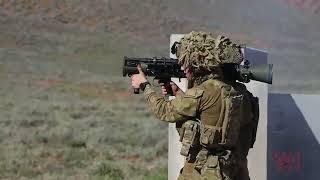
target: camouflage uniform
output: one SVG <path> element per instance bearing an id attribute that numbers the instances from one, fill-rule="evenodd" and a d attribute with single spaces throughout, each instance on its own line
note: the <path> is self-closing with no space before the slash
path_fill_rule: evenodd
<path id="1" fill-rule="evenodd" d="M 221 90 L 214 85 L 217 80 L 209 79 L 198 86 L 188 89 L 184 95 L 178 96 L 174 99 L 170 101 L 165 100 L 162 96 L 157 95 L 150 85 L 147 85 L 144 92 L 146 99 L 151 110 L 160 120 L 173 123 L 183 123 L 193 118 L 199 118 L 202 123 L 216 125 L 220 117 L 221 108 Z M 240 139 L 238 148 L 233 153 L 232 158 L 225 160 L 218 154 L 220 153 L 224 156 L 223 152 L 218 152 L 216 156 L 214 152 L 204 152 L 207 154 L 204 161 L 208 160 L 212 161 L 202 167 L 199 169 L 195 169 L 196 161 L 201 161 L 196 158 L 201 150 L 206 150 L 199 145 L 199 147 L 195 147 L 195 150 L 189 153 L 190 158 L 186 162 L 181 175 L 180 175 L 179 179 L 206 179 L 206 178 L 215 180 L 230 179 L 235 179 L 235 178 L 243 180 L 249 179 L 246 156 L 251 145 L 251 131 L 245 131 L 250 129 L 246 123 L 240 130 Z M 236 83 L 234 86 L 244 93 L 247 108 L 252 108 L 250 102 L 251 95 L 242 84 Z M 224 164 L 229 164 L 225 166 Z"/>
<path id="2" fill-rule="evenodd" d="M 204 37 L 204 34 L 192 32 L 181 41 L 186 41 L 190 44 L 182 44 L 182 48 L 186 49 L 186 52 L 181 51 L 177 55 L 182 65 L 196 67 L 193 72 L 210 72 L 209 74 L 201 75 L 195 77 L 195 85 L 183 94 L 170 101 L 161 96 L 157 95 L 150 85 L 146 85 L 144 93 L 147 103 L 151 110 L 160 120 L 176 124 L 182 144 L 181 154 L 186 156 L 185 164 L 178 179 L 190 179 L 195 180 L 199 179 L 222 180 L 249 180 L 246 157 L 255 140 L 255 136 L 258 118 L 258 114 L 257 99 L 253 97 L 243 84 L 233 81 L 228 81 L 224 79 L 219 67 L 224 58 L 221 56 L 210 56 L 210 51 L 219 52 L 219 49 L 212 48 L 208 43 L 204 43 L 206 46 L 202 53 L 192 54 L 193 52 L 197 52 L 201 47 L 195 45 L 194 41 L 198 42 L 207 41 L 216 43 L 218 40 L 212 40 L 210 36 Z M 198 66 L 194 61 L 200 60 L 206 66 Z M 220 40 L 224 38 L 219 37 Z"/>

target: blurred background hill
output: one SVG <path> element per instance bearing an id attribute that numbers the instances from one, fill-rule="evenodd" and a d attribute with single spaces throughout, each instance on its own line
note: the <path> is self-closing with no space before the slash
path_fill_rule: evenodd
<path id="1" fill-rule="evenodd" d="M 320 2 L 308 0 L 243 0 L 239 1 L 193 0 L 93 0 L 89 1 L 79 0 L 0 0 L 0 128 L 0 179 L 129 179 L 166 179 L 167 137 L 167 124 L 157 121 L 148 111 L 141 96 L 132 96 L 129 80 L 121 76 L 122 56 L 167 56 L 169 52 L 169 36 L 174 33 L 186 33 L 200 30 L 229 36 L 235 41 L 257 48 L 267 50 L 269 54 L 269 61 L 274 64 L 274 84 L 269 86 L 272 92 L 320 93 L 319 66 L 318 60 L 320 53 Z"/>

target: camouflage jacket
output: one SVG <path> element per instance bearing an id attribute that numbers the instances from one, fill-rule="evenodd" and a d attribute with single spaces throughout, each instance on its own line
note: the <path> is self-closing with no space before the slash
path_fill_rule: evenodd
<path id="1" fill-rule="evenodd" d="M 218 80 L 214 79 L 208 79 L 199 85 L 187 90 L 183 95 L 178 96 L 174 99 L 169 101 L 164 99 L 164 97 L 160 96 L 152 89 L 150 85 L 146 86 L 144 93 L 146 99 L 149 107 L 156 117 L 163 121 L 174 123 L 185 122 L 186 120 L 199 119 L 204 125 L 222 127 L 221 115 L 223 115 L 225 111 L 222 105 L 224 100 L 221 93 L 221 88 L 216 86 Z M 254 109 L 252 101 L 256 100 L 248 90 L 247 92 L 245 85 L 241 83 L 234 83 L 225 85 L 244 95 L 243 101 L 243 105 L 241 109 L 241 117 L 236 117 L 240 122 L 240 128 L 231 134 L 236 134 L 238 140 L 236 140 L 237 154 L 238 158 L 245 160 L 249 150 L 254 145 L 255 137 L 259 114 L 257 101 Z"/>
<path id="2" fill-rule="evenodd" d="M 150 85 L 147 85 L 145 89 L 144 94 L 150 109 L 160 120 L 168 122 L 176 122 L 191 119 L 198 118 L 203 120 L 210 119 L 211 123 L 214 119 L 218 120 L 221 110 L 221 106 L 220 89 L 213 87 L 210 83 L 215 80 L 210 79 L 199 85 L 187 90 L 185 94 L 177 96 L 175 99 L 169 101 L 163 98 L 165 97 L 159 95 L 152 89 Z"/>

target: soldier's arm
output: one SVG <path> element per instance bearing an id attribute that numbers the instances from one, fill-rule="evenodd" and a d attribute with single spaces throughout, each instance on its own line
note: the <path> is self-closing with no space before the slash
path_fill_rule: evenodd
<path id="1" fill-rule="evenodd" d="M 199 107 L 200 99 L 202 95 L 202 90 L 196 89 L 189 89 L 184 95 L 180 95 L 178 96 L 174 99 L 170 101 L 165 100 L 164 97 L 163 97 L 159 95 L 152 89 L 150 85 L 147 85 L 145 88 L 144 93 L 147 103 L 151 111 L 154 113 L 156 117 L 163 121 L 170 122 L 175 122 L 183 120 L 186 120 L 196 116 Z"/>

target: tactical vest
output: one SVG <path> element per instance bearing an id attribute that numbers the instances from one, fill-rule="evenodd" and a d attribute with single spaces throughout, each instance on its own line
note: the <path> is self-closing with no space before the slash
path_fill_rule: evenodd
<path id="1" fill-rule="evenodd" d="M 254 145 L 256 134 L 259 116 L 258 98 L 252 96 L 252 95 L 242 83 L 234 83 L 232 86 L 223 82 L 217 80 L 213 80 L 211 85 L 220 90 L 221 104 L 221 109 L 218 121 L 213 124 L 208 121 L 198 120 L 191 120 L 181 123 L 177 123 L 177 129 L 179 133 L 182 144 L 181 154 L 190 158 L 193 149 L 199 146 L 209 150 L 222 149 L 237 149 L 237 153 L 241 158 L 245 158 L 249 149 Z"/>

